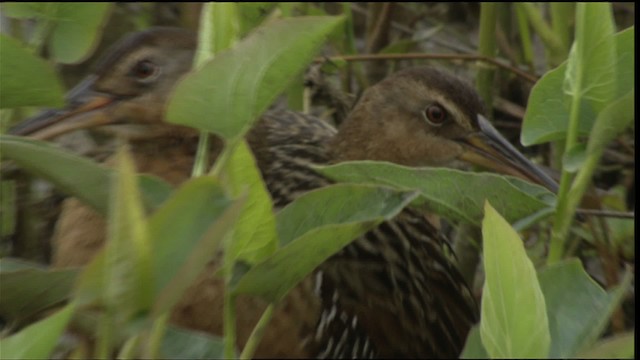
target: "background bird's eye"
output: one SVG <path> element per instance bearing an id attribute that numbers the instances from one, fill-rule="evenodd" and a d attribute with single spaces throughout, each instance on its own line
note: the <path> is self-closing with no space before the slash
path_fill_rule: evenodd
<path id="1" fill-rule="evenodd" d="M 442 125 L 448 119 L 448 115 L 445 109 L 441 106 L 436 104 L 432 104 L 425 109 L 424 114 L 426 119 L 431 125 L 438 126 Z"/>
<path id="2" fill-rule="evenodd" d="M 137 62 L 133 68 L 131 72 L 132 75 L 139 80 L 147 80 L 151 79 L 158 74 L 159 70 L 158 66 L 148 60 L 142 60 Z"/>

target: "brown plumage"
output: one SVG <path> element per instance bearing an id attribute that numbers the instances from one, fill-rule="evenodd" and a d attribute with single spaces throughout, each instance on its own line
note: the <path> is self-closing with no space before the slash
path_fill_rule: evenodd
<path id="1" fill-rule="evenodd" d="M 447 242 L 424 214 L 407 208 L 392 221 L 386 222 L 358 239 L 325 262 L 287 297 L 279 307 L 257 352 L 257 356 L 366 357 L 457 357 L 470 327 L 476 319 L 476 304 L 452 260 Z M 276 208 L 284 206 L 306 191 L 330 184 L 328 180 L 313 171 L 310 165 L 362 159 L 388 161 L 411 166 L 460 166 L 469 162 L 554 187 L 553 183 L 502 139 L 482 116 L 482 105 L 475 91 L 461 80 L 438 70 L 424 67 L 400 71 L 367 90 L 338 131 L 317 118 L 285 111 L 274 111 L 266 113 L 247 136 Z M 98 68 L 98 72 L 69 97 L 72 115 L 49 115 L 35 120 L 38 125 L 22 125 L 17 132 L 47 138 L 80 127 L 104 126 L 107 122 L 122 124 L 112 129 L 129 138 L 138 170 L 154 174 L 176 184 L 188 179 L 194 152 L 194 130 L 162 123 L 162 105 L 176 81 L 189 67 L 193 54 L 193 36 L 177 30 L 155 29 L 136 34 L 115 47 Z M 56 233 L 54 262 L 56 266 L 80 265 L 87 262 L 104 241 L 104 224 L 102 219 L 76 200 L 66 202 Z M 222 282 L 212 276 L 216 264 L 214 260 L 185 295 L 171 317 L 174 323 L 221 335 Z M 265 304 L 259 300 L 243 298 L 238 306 L 239 345 L 242 346 Z M 51 119 L 63 120 L 51 125 Z"/>

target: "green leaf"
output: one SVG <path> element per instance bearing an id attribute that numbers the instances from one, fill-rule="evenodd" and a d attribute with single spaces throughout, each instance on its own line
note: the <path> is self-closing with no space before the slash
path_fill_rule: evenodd
<path id="1" fill-rule="evenodd" d="M 562 139 L 566 136 L 571 100 L 562 90 L 567 64 L 565 62 L 555 69 L 548 72 L 536 83 L 531 92 L 523 123 L 521 138 L 521 143 L 526 146 Z M 622 96 L 632 89 L 634 85 L 634 64 L 633 27 L 613 35 L 618 57 L 615 65 L 617 80 L 617 96 Z M 578 126 L 578 135 L 588 137 L 597 115 L 595 110 L 584 98 L 580 104 L 580 120 Z"/>
<path id="2" fill-rule="evenodd" d="M 18 333 L 0 340 L 0 347 L 3 359 L 44 359 L 49 358 L 60 336 L 71 318 L 74 310 L 74 304 L 69 304 L 61 310 L 50 316 L 36 323 L 25 328 Z"/>
<path id="3" fill-rule="evenodd" d="M 49 47 L 53 59 L 57 62 L 68 64 L 78 63 L 86 59 L 97 45 L 101 34 L 101 29 L 104 25 L 108 17 L 109 12 L 113 4 L 100 2 L 76 2 L 72 3 L 59 3 L 57 11 L 57 19 L 53 33 L 49 43 Z"/>
<path id="4" fill-rule="evenodd" d="M 77 276 L 78 271 L 74 269 L 54 270 L 49 270 L 40 265 L 14 259 L 2 258 L 0 262 L 0 307 L 0 315 L 6 319 L 18 323 L 41 311 L 61 302 L 67 299 L 70 295 L 73 283 Z"/>
<path id="5" fill-rule="evenodd" d="M 579 3 L 576 7 L 576 29 L 575 40 L 569 55 L 565 77 L 563 84 L 563 91 L 576 99 L 586 98 L 597 112 L 601 110 L 612 97 L 615 90 L 616 69 L 615 65 L 616 59 L 616 44 L 613 38 L 614 26 L 611 4 L 607 3 Z"/>
<path id="6" fill-rule="evenodd" d="M 508 221 L 516 221 L 542 210 L 555 207 L 555 196 L 546 189 L 519 179 L 488 173 L 475 173 L 443 168 L 414 168 L 384 162 L 364 161 L 352 161 L 330 166 L 316 167 L 317 171 L 335 180 L 342 182 L 368 183 L 393 187 L 397 189 L 416 189 L 421 193 L 414 205 L 422 206 L 448 219 L 479 225 L 482 218 L 482 207 L 486 198 L 502 213 L 508 214 Z"/>
<path id="7" fill-rule="evenodd" d="M 564 154 L 562 162 L 565 171 L 573 173 L 579 170 L 585 162 L 587 154 L 586 151 L 586 146 L 583 144 L 578 144 Z"/>
<path id="8" fill-rule="evenodd" d="M 233 147 L 229 160 L 222 165 L 221 175 L 226 188 L 230 190 L 232 195 L 239 196 L 248 191 L 247 200 L 243 208 L 232 238 L 225 251 L 226 261 L 244 260 L 249 263 L 254 263 L 262 260 L 273 253 L 278 245 L 276 230 L 276 223 L 271 199 L 251 151 L 246 142 L 242 140 Z"/>
<path id="9" fill-rule="evenodd" d="M 150 310 L 153 299 L 152 251 L 150 237 L 143 210 L 134 169 L 133 161 L 127 147 L 120 147 L 117 154 L 117 175 L 112 179 L 111 192 L 111 200 L 108 221 L 108 240 L 105 247 L 105 275 L 107 281 L 104 288 L 107 305 L 117 309 L 117 315 L 122 319 L 127 319 L 139 313 Z"/>
<path id="10" fill-rule="evenodd" d="M 45 61 L 35 56 L 17 40 L 0 33 L 0 53 L 2 57 L 0 64 L 0 109 L 24 106 L 44 106 L 59 107 L 63 105 L 63 88 L 53 68 Z"/>
<path id="11" fill-rule="evenodd" d="M 584 359 L 631 359 L 635 358 L 635 332 L 633 331 L 627 333 L 608 338 L 601 341 L 588 350 L 579 353 L 576 357 Z"/>
<path id="12" fill-rule="evenodd" d="M 629 286 L 630 276 L 615 290 L 608 293 L 593 281 L 583 268 L 578 259 L 571 259 L 555 264 L 542 270 L 539 274 L 540 285 L 546 301 L 550 332 L 552 341 L 549 356 L 553 358 L 577 357 L 578 352 L 591 346 L 605 329 L 613 311 L 620 302 L 624 293 Z"/>
<path id="13" fill-rule="evenodd" d="M 634 90 L 632 90 L 617 100 L 612 102 L 605 108 L 600 113 L 597 118 L 588 141 L 587 150 L 589 154 L 599 153 L 604 151 L 605 146 L 621 132 L 631 125 L 635 117 L 635 103 Z"/>
<path id="14" fill-rule="evenodd" d="M 177 271 L 183 266 L 196 246 L 203 240 L 210 228 L 232 203 L 230 199 L 226 197 L 221 186 L 213 177 L 203 176 L 198 178 L 192 179 L 182 185 L 149 219 L 149 230 L 154 243 L 154 262 L 156 283 L 155 291 L 158 295 L 175 276 Z"/>
<path id="15" fill-rule="evenodd" d="M 13 160 L 23 169 L 35 175 L 43 178 L 53 183 L 59 189 L 68 194 L 79 198 L 102 214 L 107 214 L 109 195 L 109 180 L 114 170 L 98 164 L 86 158 L 80 157 L 49 143 L 15 136 L 0 135 L 0 153 L 2 157 Z M 153 209 L 160 205 L 171 193 L 172 187 L 161 179 L 147 175 L 141 175 L 140 181 L 142 188 L 143 200 L 148 209 Z"/>
<path id="16" fill-rule="evenodd" d="M 167 110 L 167 120 L 173 123 L 190 126 L 218 134 L 227 139 L 240 137 L 288 85 L 295 75 L 301 72 L 323 43 L 325 36 L 343 19 L 334 17 L 299 17 L 274 21 L 258 29 L 232 49 L 219 54 L 200 69 L 188 75 L 176 88 Z"/>
<path id="17" fill-rule="evenodd" d="M 469 332 L 466 341 L 464 348 L 460 356 L 461 359 L 488 359 L 489 357 L 486 351 L 483 346 L 478 325 L 474 325 Z"/>
<path id="18" fill-rule="evenodd" d="M 264 261 L 252 267 L 238 282 L 234 288 L 234 292 L 258 295 L 275 302 L 280 300 L 293 287 L 319 265 L 356 238 L 380 223 L 395 216 L 416 196 L 415 192 L 398 192 L 388 189 L 370 186 L 342 185 L 334 185 L 306 193 L 284 208 L 277 216 L 278 228 L 283 246 Z"/>
<path id="19" fill-rule="evenodd" d="M 157 271 L 166 273 L 173 270 L 175 274 L 171 280 L 161 291 L 156 300 L 154 307 L 154 314 L 159 315 L 169 310 L 181 299 L 184 292 L 202 272 L 206 266 L 215 256 L 219 246 L 222 241 L 230 232 L 235 226 L 246 199 L 241 198 L 229 206 L 223 213 L 218 216 L 195 246 L 191 247 L 189 255 L 185 260 L 180 268 L 176 269 L 155 267 Z M 180 243 L 181 238 L 172 239 L 174 243 Z"/>
<path id="20" fill-rule="evenodd" d="M 549 353 L 550 341 L 549 327 L 546 310 L 545 299 L 539 285 L 534 266 L 527 256 L 522 241 L 514 230 L 487 201 L 485 207 L 485 216 L 482 226 L 484 257 L 483 263 L 486 276 L 482 297 L 480 331 L 482 342 L 490 358 L 546 358 Z"/>
<path id="21" fill-rule="evenodd" d="M 626 94 L 630 91 L 634 90 L 635 86 L 635 53 L 634 26 L 631 27 L 619 32 L 615 35 L 616 41 L 616 51 L 617 55 L 616 72 L 617 77 L 616 82 L 617 86 L 614 98 L 618 98 Z"/>
<path id="22" fill-rule="evenodd" d="M 180 328 L 173 326 L 169 326 L 164 336 L 160 349 L 160 359 L 216 359 L 223 358 L 223 339 L 204 333 Z"/>

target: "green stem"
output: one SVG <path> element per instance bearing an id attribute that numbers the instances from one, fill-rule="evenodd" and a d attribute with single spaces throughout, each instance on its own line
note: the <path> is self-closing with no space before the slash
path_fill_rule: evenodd
<path id="1" fill-rule="evenodd" d="M 574 3 L 554 2 L 550 4 L 551 23 L 552 29 L 556 36 L 560 41 L 562 45 L 564 57 L 568 55 L 570 43 L 571 43 L 571 24 L 572 16 L 575 14 Z"/>
<path id="2" fill-rule="evenodd" d="M 523 8 L 519 6 L 515 6 L 515 10 L 517 19 L 519 34 L 521 45 L 523 60 L 523 62 L 529 66 L 533 73 L 534 68 L 533 59 L 534 58 L 533 51 L 533 45 L 531 40 L 531 36 L 529 27 L 529 23 L 527 19 L 526 13 L 524 12 Z"/>
<path id="3" fill-rule="evenodd" d="M 122 360 L 133 359 L 139 357 L 135 353 L 136 348 L 139 344 L 140 336 L 138 335 L 134 335 L 129 338 L 125 343 L 117 355 L 117 359 Z"/>
<path id="4" fill-rule="evenodd" d="M 199 140 L 196 155 L 192 172 L 192 177 L 197 177 L 203 175 L 205 172 L 209 162 L 209 133 L 205 131 L 201 131 L 199 136 Z"/>
<path id="5" fill-rule="evenodd" d="M 224 357 L 230 359 L 236 357 L 236 310 L 235 297 L 230 290 L 228 286 L 225 284 L 224 295 L 223 324 L 224 328 Z M 227 280 L 230 280 L 231 275 L 226 273 Z M 229 282 L 230 281 L 225 281 L 227 285 Z M 230 274 L 230 271 L 226 272 Z"/>
<path id="6" fill-rule="evenodd" d="M 251 359 L 253 356 L 257 347 L 260 343 L 267 325 L 271 319 L 273 314 L 274 305 L 270 304 L 264 312 L 258 322 L 255 326 L 245 346 L 240 355 L 240 359 Z"/>
<path id="7" fill-rule="evenodd" d="M 570 203 L 569 192 L 573 175 L 563 168 L 558 193 L 558 204 L 551 238 L 549 256 L 547 260 L 548 264 L 552 264 L 560 260 L 563 255 L 565 242 L 575 209 L 570 210 Z M 578 76 L 575 83 L 571 106 L 570 116 L 565 145 L 565 153 L 571 150 L 576 145 L 577 141 L 580 107 L 580 102 L 581 76 Z M 578 68 L 577 74 L 582 74 Z"/>
<path id="8" fill-rule="evenodd" d="M 169 317 L 169 313 L 165 313 L 157 317 L 154 322 L 150 332 L 145 351 L 145 357 L 148 358 L 155 359 L 159 358 L 160 354 L 160 349 L 167 327 Z"/>
<path id="9" fill-rule="evenodd" d="M 496 47 L 496 35 L 497 3 L 481 2 L 479 51 L 481 55 L 491 58 L 495 57 Z M 480 61 L 477 77 L 476 87 L 487 107 L 488 116 L 492 115 L 492 93 L 495 67 Z"/>
<path id="10" fill-rule="evenodd" d="M 111 312 L 108 308 L 105 313 L 101 315 L 98 328 L 98 333 L 97 344 L 95 350 L 95 358 L 105 359 L 107 358 L 111 358 L 111 345 L 113 340 L 112 323 L 113 318 L 110 313 Z"/>
<path id="11" fill-rule="evenodd" d="M 562 42 L 557 36 L 549 25 L 547 24 L 538 8 L 532 3 L 516 3 L 524 12 L 526 14 L 531 25 L 544 43 L 548 49 L 550 67 L 554 67 L 560 64 L 566 57 L 564 54 Z"/>

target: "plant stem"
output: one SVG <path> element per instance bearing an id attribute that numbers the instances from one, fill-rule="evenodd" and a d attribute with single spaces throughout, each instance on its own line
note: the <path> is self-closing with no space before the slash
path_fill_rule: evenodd
<path id="1" fill-rule="evenodd" d="M 479 51 L 481 55 L 491 58 L 495 56 L 496 48 L 496 33 L 497 3 L 481 2 L 480 25 L 480 36 Z M 492 95 L 494 72 L 494 67 L 479 61 L 478 66 L 479 68 L 477 76 L 476 87 L 487 108 L 487 115 L 492 116 Z"/>
<path id="2" fill-rule="evenodd" d="M 224 357 L 228 359 L 235 358 L 236 356 L 236 310 L 235 297 L 230 290 L 225 284 L 224 295 L 223 325 L 224 329 Z M 225 274 L 226 278 L 230 278 L 231 274 Z M 229 280 L 224 282 L 228 284 Z"/>
<path id="3" fill-rule="evenodd" d="M 240 359 L 251 359 L 253 356 L 257 347 L 262 339 L 265 329 L 272 317 L 273 313 L 274 305 L 270 304 L 265 310 L 258 322 L 255 326 L 240 355 Z"/>
<path id="4" fill-rule="evenodd" d="M 544 43 L 548 50 L 548 60 L 550 67 L 554 67 L 560 64 L 565 58 L 567 54 L 563 55 L 563 47 L 561 39 L 560 40 L 544 19 L 541 13 L 534 3 L 516 3 L 524 12 L 527 16 L 531 25 Z"/>
<path id="5" fill-rule="evenodd" d="M 153 323 L 147 342 L 147 345 L 145 351 L 145 357 L 148 358 L 155 359 L 159 358 L 160 353 L 160 349 L 166 330 L 169 317 L 169 313 L 165 313 L 157 317 Z"/>

